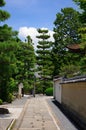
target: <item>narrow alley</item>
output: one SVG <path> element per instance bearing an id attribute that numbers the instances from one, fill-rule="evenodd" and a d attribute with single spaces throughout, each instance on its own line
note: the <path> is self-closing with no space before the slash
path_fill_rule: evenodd
<path id="1" fill-rule="evenodd" d="M 47 99 L 49 99 L 49 97 L 43 96 L 36 96 L 34 99 L 33 97 L 29 99 L 28 100 L 20 116 L 16 122 L 14 126 L 13 130 L 77 130 L 69 120 L 63 115 L 61 111 L 57 108 L 57 110 L 51 108 L 48 102 L 47 103 Z M 54 114 L 53 110 L 58 112 L 58 117 Z"/>

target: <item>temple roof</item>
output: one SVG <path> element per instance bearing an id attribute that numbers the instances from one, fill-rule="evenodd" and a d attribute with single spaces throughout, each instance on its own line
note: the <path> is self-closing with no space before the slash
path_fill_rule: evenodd
<path id="1" fill-rule="evenodd" d="M 78 44 L 73 44 L 66 46 L 70 49 L 74 49 L 75 50 L 80 49 L 80 45 Z"/>
<path id="2" fill-rule="evenodd" d="M 81 52 L 80 45 L 81 44 L 71 44 L 67 46 L 68 49 L 73 52 Z"/>

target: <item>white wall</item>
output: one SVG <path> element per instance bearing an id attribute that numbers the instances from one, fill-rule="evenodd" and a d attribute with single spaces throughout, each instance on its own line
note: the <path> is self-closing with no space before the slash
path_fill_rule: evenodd
<path id="1" fill-rule="evenodd" d="M 60 104 L 61 102 L 61 84 L 60 83 L 62 79 L 60 78 L 56 79 L 54 81 L 54 97 Z"/>

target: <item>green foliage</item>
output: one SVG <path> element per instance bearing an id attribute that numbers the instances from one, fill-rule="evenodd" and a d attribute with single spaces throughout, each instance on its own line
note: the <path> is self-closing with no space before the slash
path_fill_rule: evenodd
<path id="1" fill-rule="evenodd" d="M 19 91 L 18 90 L 17 81 L 13 78 L 11 77 L 8 84 L 8 91 L 11 93 Z"/>
<path id="2" fill-rule="evenodd" d="M 53 88 L 51 87 L 49 88 L 47 88 L 45 92 L 46 95 L 49 96 L 53 96 Z"/>
<path id="3" fill-rule="evenodd" d="M 70 78 L 76 75 L 79 75 L 80 73 L 80 66 L 77 65 L 77 66 L 70 64 L 72 65 L 64 65 L 61 67 L 60 74 L 61 76 L 65 76 L 66 78 Z"/>
<path id="4" fill-rule="evenodd" d="M 8 92 L 14 93 L 13 92 L 13 91 L 17 91 L 17 86 L 19 82 L 23 82 L 28 80 L 28 89 L 29 87 L 29 86 L 33 84 L 34 80 L 33 82 L 34 69 L 33 71 L 34 66 L 35 58 L 34 50 L 31 44 L 29 43 L 22 43 L 20 42 L 18 43 L 14 41 L 10 41 L 6 42 L 0 42 L 0 75 L 1 73 L 0 80 L 0 88 L 1 92 L 0 94 L 0 98 L 3 99 L 4 102 L 8 96 Z M 5 94 L 6 96 L 6 97 L 4 96 Z"/>
<path id="5" fill-rule="evenodd" d="M 0 104 L 1 106 L 3 102 L 1 98 L 0 100 Z"/>
<path id="6" fill-rule="evenodd" d="M 0 22 L 2 22 L 9 18 L 10 16 L 10 14 L 6 11 L 0 10 Z M 3 7 L 5 4 L 4 0 L 0 0 L 0 7 Z"/>
<path id="7" fill-rule="evenodd" d="M 6 24 L 2 25 L 4 26 L 0 26 L 0 41 L 2 42 L 7 41 L 11 41 L 9 40 L 13 41 L 17 41 L 17 37 L 18 33 L 17 31 L 13 31 L 12 28 L 13 27 L 10 27 Z"/>
<path id="8" fill-rule="evenodd" d="M 8 71 L 11 73 L 13 72 L 11 71 L 15 72 L 12 70 L 16 68 L 14 68 L 15 66 L 14 67 L 16 59 L 15 56 L 15 54 L 14 54 L 17 48 L 17 44 L 14 42 L 10 43 L 12 42 L 0 42 L 0 63 L 2 64 L 0 64 L 2 67 L 3 68 L 4 66 L 4 69 L 1 70 L 1 72 L 4 71 L 4 70 L 6 66 L 6 68 L 9 67 L 10 67 L 10 72 L 9 69 L 8 69 L 6 73 L 8 73 Z M 11 66 L 9 66 L 9 65 L 10 65 Z"/>
<path id="9" fill-rule="evenodd" d="M 32 44 L 33 43 L 19 43 L 19 48 L 17 52 L 16 51 L 17 64 L 18 72 L 17 79 L 21 82 L 22 81 L 23 83 L 23 80 L 27 80 L 28 78 L 29 82 L 31 81 L 32 83 L 31 78 L 33 80 L 34 71 L 35 59 L 35 55 L 34 50 Z"/>
<path id="10" fill-rule="evenodd" d="M 79 59 L 79 55 L 70 53 L 67 49 L 67 45 L 78 43 L 80 42 L 80 38 L 78 34 L 78 29 L 81 25 L 81 24 L 79 20 L 79 12 L 78 12 L 72 8 L 63 8 L 65 9 L 61 9 L 61 12 L 57 14 L 56 15 L 56 19 L 54 23 L 55 27 L 54 28 L 54 33 L 55 31 L 54 36 L 55 42 L 53 43 L 52 54 L 54 66 L 54 76 L 57 75 L 59 75 L 60 71 L 60 67 L 61 68 L 64 63 L 64 65 L 71 64 L 76 64 L 76 61 L 77 63 Z"/>
<path id="11" fill-rule="evenodd" d="M 31 94 L 33 89 L 33 84 L 30 84 L 28 80 L 29 79 L 23 81 L 25 82 L 23 82 L 24 88 L 24 93 L 29 94 Z"/>
<path id="12" fill-rule="evenodd" d="M 0 0 L 0 7 L 4 6 L 5 5 L 5 1 L 4 0 Z"/>
<path id="13" fill-rule="evenodd" d="M 86 0 L 72 0 L 75 1 L 78 6 L 79 6 L 82 11 L 80 11 L 80 15 L 79 15 L 81 23 L 83 24 L 81 25 L 83 26 L 79 27 L 79 33 L 81 36 L 81 43 L 84 44 L 86 44 L 86 19 L 85 21 L 86 17 Z M 83 46 L 84 45 L 82 45 L 82 46 Z M 85 46 L 86 48 L 86 45 Z"/>
<path id="14" fill-rule="evenodd" d="M 10 14 L 8 12 L 0 10 L 0 21 L 3 21 L 7 20 L 10 16 Z"/>
<path id="15" fill-rule="evenodd" d="M 48 74 L 46 73 L 49 72 L 51 76 L 52 70 L 50 70 L 50 68 L 52 65 L 51 57 L 50 53 L 51 51 L 50 50 L 51 44 L 48 40 L 47 42 L 46 39 L 49 40 L 47 39 L 51 36 L 47 35 L 48 31 L 49 30 L 43 30 L 39 29 L 38 31 L 42 34 L 36 37 L 39 38 L 41 38 L 41 41 L 38 42 L 37 51 L 37 58 L 38 70 L 40 70 L 39 74 L 40 72 L 39 76 L 40 75 L 42 79 L 42 77 L 45 78 L 43 77 L 47 78 Z"/>
<path id="16" fill-rule="evenodd" d="M 13 97 L 12 93 L 9 93 L 7 98 L 7 102 L 10 103 L 12 102 L 14 97 Z"/>
<path id="17" fill-rule="evenodd" d="M 82 11 L 80 11 L 80 15 L 79 15 L 81 23 L 82 23 L 82 27 L 79 27 L 79 34 L 81 38 L 81 42 L 79 43 L 81 43 L 80 46 L 81 50 L 83 51 L 83 55 L 80 61 L 81 69 L 80 69 L 82 74 L 86 74 L 86 0 L 74 0 L 78 6 L 79 6 Z"/>
<path id="18" fill-rule="evenodd" d="M 51 42 L 49 41 L 48 40 L 49 36 L 50 37 L 47 33 L 48 33 L 48 30 L 44 29 L 39 29 L 38 28 L 39 36 L 37 36 L 38 39 L 42 39 L 38 41 L 37 49 L 36 53 L 37 51 L 37 58 L 36 56 L 37 62 L 38 68 L 37 66 L 38 70 L 38 73 L 40 77 L 41 81 L 40 79 L 40 83 L 43 89 L 43 94 L 47 86 L 48 85 L 46 85 L 48 81 L 52 79 L 53 67 L 51 55 L 51 48 L 50 50 L 51 46 Z"/>
<path id="19" fill-rule="evenodd" d="M 37 29 L 38 33 L 48 33 L 48 30 L 46 29 L 38 29 L 38 31 Z"/>
<path id="20" fill-rule="evenodd" d="M 16 31 L 12 31 L 12 28 L 10 27 L 6 24 L 2 26 L 0 26 L 0 42 L 3 42 L 8 40 L 12 40 L 16 38 L 17 38 L 17 33 L 18 34 Z M 0 22 L 4 22 L 6 20 L 10 17 L 10 14 L 6 11 L 0 9 Z M 0 0 L 0 7 L 3 7 L 5 4 L 4 0 Z M 19 39 L 15 39 L 17 40 Z"/>
<path id="21" fill-rule="evenodd" d="M 8 91 L 9 89 L 8 88 L 10 87 L 9 83 L 10 81 L 10 77 L 11 79 L 12 75 L 16 73 L 17 66 L 16 65 L 16 61 L 15 54 L 14 54 L 17 48 L 17 46 L 15 42 L 11 43 L 12 42 L 0 42 L 0 91 L 1 89 L 0 98 L 4 101 L 6 101 L 6 99 L 8 95 Z"/>
<path id="22" fill-rule="evenodd" d="M 32 90 L 34 79 L 33 80 L 34 74 L 35 60 L 35 55 L 33 46 L 32 41 L 30 37 L 30 36 L 27 37 L 28 41 L 27 39 L 28 42 L 25 43 L 21 42 L 18 43 L 19 47 L 15 55 L 16 55 L 17 60 L 16 64 L 17 66 L 17 70 L 18 70 L 16 75 L 16 79 L 18 82 L 22 82 L 24 85 L 24 92 L 27 93 L 28 93 Z"/>
<path id="23" fill-rule="evenodd" d="M 86 20 L 86 0 L 72 0 L 75 1 L 78 6 L 79 6 L 82 11 L 80 11 L 80 19 L 82 23 L 85 23 L 86 22 L 85 18 Z"/>
<path id="24" fill-rule="evenodd" d="M 43 92 L 43 88 L 41 84 L 39 82 L 36 87 L 36 93 L 38 94 L 42 94 Z"/>
<path id="25" fill-rule="evenodd" d="M 57 33 L 57 35 L 59 39 L 60 40 L 62 41 L 60 42 L 64 44 L 62 44 L 63 46 L 63 47 L 68 44 L 77 43 L 77 39 L 79 38 L 78 35 L 78 27 L 80 27 L 79 16 L 79 12 L 78 12 L 72 8 L 63 8 L 65 9 L 61 9 L 61 13 L 59 13 L 56 15 L 56 19 L 54 23 L 56 27 L 54 29 L 55 33 L 56 31 L 55 36 Z"/>
<path id="26" fill-rule="evenodd" d="M 46 89 L 49 88 L 53 86 L 53 84 L 52 81 L 48 81 L 44 83 L 43 81 L 40 81 L 40 80 L 36 82 L 35 87 L 36 88 L 36 93 L 39 94 L 43 93 L 43 91 L 44 91 L 44 94 Z M 44 87 L 44 88 L 43 88 Z M 43 90 L 44 89 L 44 90 Z"/>
<path id="27" fill-rule="evenodd" d="M 85 56 L 81 58 L 80 64 L 81 68 L 80 67 L 81 74 L 86 74 L 86 56 Z"/>
<path id="28" fill-rule="evenodd" d="M 34 67 L 35 59 L 35 55 L 34 50 L 32 44 L 32 40 L 29 35 L 27 38 L 28 38 L 28 43 L 22 43 L 18 37 L 18 32 L 12 30 L 12 27 L 10 27 L 6 24 L 2 26 L 0 26 L 0 97 L 3 101 L 7 101 L 7 99 L 10 103 L 12 100 L 12 93 L 16 91 L 17 91 L 17 87 L 18 83 L 23 82 L 29 81 L 28 82 L 28 86 L 32 85 L 33 83 Z M 0 22 L 2 22 L 9 18 L 10 16 L 10 14 L 8 12 L 0 10 Z M 4 0 L 0 0 L 0 7 L 3 7 L 5 4 Z"/>

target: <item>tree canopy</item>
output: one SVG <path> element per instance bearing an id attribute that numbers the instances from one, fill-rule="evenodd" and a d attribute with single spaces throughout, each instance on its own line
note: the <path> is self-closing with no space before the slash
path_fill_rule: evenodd
<path id="1" fill-rule="evenodd" d="M 72 0 L 76 2 L 75 3 L 79 6 L 81 11 L 80 12 L 80 20 L 82 24 L 81 28 L 80 26 L 79 29 L 79 33 L 81 37 L 81 42 L 80 46 L 82 50 L 83 50 L 85 55 L 83 55 L 82 59 L 81 57 L 81 61 L 80 64 L 81 62 L 81 67 L 82 73 L 85 73 L 86 75 L 86 0 Z"/>
<path id="2" fill-rule="evenodd" d="M 12 100 L 12 96 L 13 92 L 17 90 L 18 89 L 18 85 L 21 81 L 24 85 L 24 87 L 25 91 L 29 91 L 29 87 L 32 86 L 33 86 L 34 67 L 35 65 L 35 55 L 33 46 L 32 41 L 29 35 L 27 38 L 28 38 L 28 42 L 25 43 L 21 41 L 18 37 L 18 32 L 13 30 L 11 26 L 10 28 L 7 24 L 3 24 L 5 25 L 0 26 L 0 99 L 4 100 L 2 101 L 7 101 Z M 9 18 L 10 16 L 11 15 L 7 12 L 2 10 L 0 10 L 0 22 L 2 22 Z M 1 0 L 0 3 L 0 7 L 3 7 L 5 4 L 4 0 Z"/>
<path id="3" fill-rule="evenodd" d="M 52 68 L 53 70 L 51 55 L 51 48 L 50 50 L 51 46 L 51 42 L 48 40 L 50 37 L 48 33 L 48 30 L 44 29 L 38 29 L 39 35 L 36 37 L 39 39 L 37 47 L 37 52 L 36 50 L 37 54 L 37 61 L 38 69 L 38 73 L 42 82 L 41 81 L 41 85 L 43 85 L 43 94 L 46 88 L 47 85 L 49 88 L 49 84 L 48 83 L 51 78 L 52 80 Z"/>
<path id="4" fill-rule="evenodd" d="M 0 9 L 0 22 L 2 22 L 6 20 L 10 17 L 10 14 L 6 11 Z M 3 7 L 5 5 L 5 1 L 4 0 L 0 0 L 0 7 Z"/>
<path id="5" fill-rule="evenodd" d="M 80 42 L 80 38 L 78 34 L 78 29 L 81 25 L 79 21 L 79 12 L 78 12 L 72 8 L 63 8 L 65 9 L 61 9 L 61 12 L 56 14 L 56 20 L 54 22 L 55 27 L 54 28 L 54 33 L 55 31 L 54 35 L 55 43 L 54 41 L 52 50 L 53 54 L 53 62 L 55 67 L 54 74 L 54 75 L 58 75 L 60 72 L 60 68 L 65 65 L 73 63 L 75 61 L 77 61 L 73 59 L 75 58 L 74 57 L 76 57 L 76 59 L 78 59 L 77 56 L 72 56 L 74 55 L 70 53 L 69 52 L 67 49 L 67 45 L 72 44 L 78 43 Z"/>
<path id="6" fill-rule="evenodd" d="M 86 21 L 86 0 L 72 0 L 76 2 L 76 3 L 80 8 L 82 10 L 80 14 L 80 19 L 82 23 L 85 23 Z"/>

